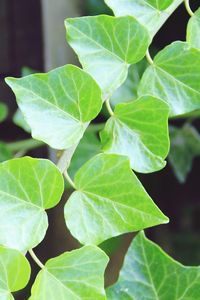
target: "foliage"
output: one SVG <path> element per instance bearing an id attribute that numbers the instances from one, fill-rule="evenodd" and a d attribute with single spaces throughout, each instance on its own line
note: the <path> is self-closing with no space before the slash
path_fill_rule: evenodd
<path id="1" fill-rule="evenodd" d="M 19 110 L 13 119 L 15 123 L 31 133 L 33 139 L 0 145 L 0 176 L 0 263 L 4 271 L 0 275 L 0 289 L 1 299 L 13 299 L 11 293 L 24 287 L 27 283 L 30 273 L 30 268 L 25 256 L 28 251 L 41 269 L 32 288 L 31 300 L 42 299 L 109 299 L 158 299 L 162 300 L 197 299 L 200 292 L 199 279 L 199 267 L 184 267 L 165 254 L 160 248 L 145 238 L 144 233 L 140 232 L 131 245 L 117 283 L 105 292 L 103 279 L 108 257 L 97 245 L 113 237 L 130 232 L 136 232 L 154 226 L 167 223 L 168 219 L 150 197 L 133 171 L 144 173 L 152 173 L 164 168 L 169 150 L 169 133 L 168 124 L 170 118 L 199 116 L 200 102 L 200 42 L 199 9 L 194 15 L 191 11 L 188 1 L 184 1 L 188 12 L 192 15 L 187 28 L 187 40 L 183 42 L 176 41 L 162 50 L 152 59 L 148 50 L 154 36 L 166 20 L 183 1 L 179 0 L 105 0 L 116 16 L 104 15 L 69 19 L 65 21 L 68 42 L 77 54 L 83 69 L 69 64 L 46 73 L 31 74 L 27 68 L 23 78 L 7 78 L 6 81 L 15 93 Z M 64 177 L 74 191 L 65 204 L 64 215 L 66 224 L 72 235 L 84 246 L 51 259 L 44 266 L 32 251 L 44 238 L 48 225 L 48 220 L 46 210 L 54 207 L 59 203 L 64 189 Z M 199 135 L 195 128 L 188 121 L 182 128 L 170 127 L 171 148 L 169 159 L 180 181 L 184 181 L 194 157 L 200 154 Z M 58 161 L 57 166 L 48 160 L 26 157 L 9 159 L 13 156 L 22 156 L 30 149 L 45 144 L 57 150 Z M 105 103 L 110 117 L 105 124 L 96 124 L 96 119 Z M 1 120 L 5 118 L 0 106 Z"/>

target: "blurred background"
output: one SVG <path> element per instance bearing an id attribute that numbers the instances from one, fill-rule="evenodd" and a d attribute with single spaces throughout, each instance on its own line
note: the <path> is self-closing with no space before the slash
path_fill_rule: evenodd
<path id="1" fill-rule="evenodd" d="M 0 110 L 0 162 L 11 158 L 14 152 L 19 156 L 23 154 L 19 144 L 13 142 L 31 138 L 29 132 L 19 112 L 16 113 L 17 108 L 14 95 L 4 82 L 4 78 L 8 76 L 14 76 L 18 77 L 38 71 L 43 72 L 68 63 L 78 64 L 77 58 L 66 42 L 64 24 L 64 18 L 87 15 L 106 14 L 113 14 L 102 0 L 60 0 L 56 1 L 50 0 L 0 0 L 0 35 L 1 39 L 0 52 L 0 106 L 4 107 Z M 199 190 L 200 150 L 200 138 L 198 132 L 200 128 L 200 121 L 196 119 L 180 119 L 171 121 L 171 130 L 172 146 L 167 167 L 163 170 L 156 173 L 145 175 L 138 174 L 140 179 L 155 202 L 170 219 L 170 223 L 147 230 L 148 237 L 155 241 L 177 260 L 187 265 L 200 265 L 200 194 Z M 67 189 L 62 201 L 57 208 L 48 212 L 50 225 L 45 239 L 37 248 L 35 252 L 44 263 L 48 258 L 56 256 L 67 250 L 73 249 L 80 246 L 70 235 L 65 226 L 63 215 L 63 207 L 71 191 Z M 152 52 L 155 53 L 175 40 L 185 40 L 186 28 L 189 17 L 182 4 L 154 38 Z M 134 235 L 129 234 L 110 240 L 101 246 L 111 256 L 111 262 L 108 268 L 106 278 L 106 285 L 114 282 L 118 275 L 118 271 L 128 246 Z M 77 153 L 74 162 L 74 171 L 80 164 L 77 158 L 81 155 L 87 158 L 100 150 L 97 132 L 86 140 L 82 146 L 82 150 Z M 54 157 L 54 152 L 45 146 L 35 145 L 35 149 L 27 152 L 32 157 Z M 29 299 L 31 282 L 27 289 L 15 295 L 17 300 Z M 190 0 L 193 11 L 199 7 L 199 0 Z M 106 114 L 102 113 L 95 122 L 100 123 L 106 120 Z M 134 87 L 134 76 L 130 76 L 128 85 L 130 90 Z M 32 282 L 38 270 L 30 258 L 33 267 Z M 140 77 L 145 68 L 138 65 Z M 127 90 L 121 90 L 121 95 L 127 95 Z"/>

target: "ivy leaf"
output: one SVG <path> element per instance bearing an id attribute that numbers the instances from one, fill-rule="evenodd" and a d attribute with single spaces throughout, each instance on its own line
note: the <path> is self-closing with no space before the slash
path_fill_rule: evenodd
<path id="1" fill-rule="evenodd" d="M 35 159 L 28 157 L 10 160 L 0 164 L 0 218 L 1 222 L 0 229 L 0 244 L 23 251 L 29 250 L 39 244 L 44 237 L 48 226 L 47 216 L 45 210 L 54 207 L 59 201 L 63 192 L 64 185 L 62 176 L 59 170 L 50 161 L 41 159 Z"/>
<path id="2" fill-rule="evenodd" d="M 116 16 L 121 16 L 130 15 L 134 17 L 149 30 L 151 36 L 153 37 L 166 21 L 169 17 L 175 10 L 184 0 L 104 0 L 107 4 L 113 11 Z"/>
<path id="3" fill-rule="evenodd" d="M 78 142 L 82 136 L 87 126 L 87 122 L 95 118 L 101 109 L 102 105 L 101 93 L 100 89 L 94 80 L 88 74 L 77 67 L 71 65 L 67 65 L 56 69 L 46 74 L 34 74 L 19 79 L 11 78 L 7 78 L 6 81 L 16 94 L 18 104 L 28 124 L 31 128 L 33 138 L 44 141 L 53 148 L 58 149 L 65 149 L 69 148 Z"/>
<path id="4" fill-rule="evenodd" d="M 13 123 L 24 130 L 25 131 L 29 133 L 31 132 L 31 129 L 24 117 L 24 116 L 21 111 L 20 109 L 17 109 L 13 117 Z"/>
<path id="5" fill-rule="evenodd" d="M 107 153 L 125 155 L 129 157 L 132 169 L 138 172 L 147 173 L 156 171 L 162 169 L 166 164 L 165 159 L 169 151 L 168 120 L 169 109 L 165 102 L 150 96 L 146 96 L 132 102 L 119 104 L 115 107 L 114 116 L 110 118 L 106 124 L 105 128 L 101 133 L 101 139 L 103 146 L 103 150 Z"/>
<path id="6" fill-rule="evenodd" d="M 12 249 L 7 248 L 0 246 L 0 271 L 1 269 L 0 276 L 0 299 L 3 300 L 14 300 L 13 296 L 12 296 L 11 292 L 15 292 L 24 288 L 27 284 L 29 280 L 31 269 L 30 271 L 30 266 L 27 260 L 19 251 Z"/>
<path id="7" fill-rule="evenodd" d="M 6 105 L 4 103 L 0 102 L 0 122 L 3 122 L 6 118 L 8 114 L 8 109 Z"/>
<path id="8" fill-rule="evenodd" d="M 143 95 L 150 94 L 161 99 L 162 99 L 168 103 L 171 109 L 171 116 L 175 116 L 185 114 L 200 108 L 200 53 L 198 49 L 191 48 L 188 43 L 182 42 L 174 42 L 158 53 L 155 58 L 153 64 L 145 71 L 139 86 L 138 94 L 141 96 Z"/>
<path id="9" fill-rule="evenodd" d="M 128 232 L 137 231 L 144 228 L 168 222 L 168 218 L 158 209 L 144 189 L 140 182 L 130 169 L 129 160 L 124 156 L 104 154 L 100 154 L 93 158 L 81 167 L 75 176 L 75 185 L 77 190 L 71 196 L 65 206 L 65 218 L 67 226 L 74 237 L 78 239 L 83 244 L 99 244 L 109 238 Z"/>
<path id="10" fill-rule="evenodd" d="M 130 66 L 127 79 L 126 80 L 123 85 L 118 88 L 114 93 L 110 99 L 112 106 L 114 106 L 119 103 L 129 102 L 129 101 L 138 99 L 137 94 L 138 85 L 144 72 L 148 65 L 147 61 L 148 60 L 144 59 L 138 63 L 134 65 Z"/>
<path id="11" fill-rule="evenodd" d="M 67 33 L 67 39 L 69 43 L 76 52 L 83 67 L 88 73 L 90 73 L 100 86 L 104 94 L 104 98 L 110 97 L 114 91 L 124 82 L 128 74 L 128 68 L 130 64 L 134 64 L 141 60 L 144 56 L 148 47 L 150 40 L 147 30 L 138 22 L 134 18 L 129 16 L 116 18 L 116 17 L 101 15 L 99 16 L 87 17 L 68 19 L 65 22 Z"/>
<path id="12" fill-rule="evenodd" d="M 190 19 L 188 23 L 187 30 L 187 41 L 192 47 L 200 49 L 200 7 Z"/>
<path id="13" fill-rule="evenodd" d="M 182 128 L 170 127 L 170 135 L 171 147 L 168 159 L 173 169 L 176 176 L 180 183 L 184 183 L 186 180 L 188 173 L 191 171 L 194 158 L 200 155 L 200 136 L 196 129 L 191 125 L 187 124 L 185 124 Z"/>
<path id="14" fill-rule="evenodd" d="M 108 300 L 124 299 L 131 300 L 140 300 L 144 299 L 153 300 L 157 299 L 162 300 L 194 300 L 198 299 L 200 290 L 200 267 L 186 267 L 177 262 L 170 257 L 158 246 L 146 238 L 143 232 L 140 232 L 133 241 L 129 249 L 125 259 L 124 265 L 122 269 L 117 283 L 113 286 L 109 288 L 107 292 Z"/>
<path id="15" fill-rule="evenodd" d="M 86 246 L 76 250 L 65 253 L 55 258 L 49 260 L 42 271 L 40 271 L 32 288 L 32 296 L 28 299 L 33 300 L 56 300 L 54 299 L 64 300 L 68 299 L 73 300 L 94 300 L 92 299 L 101 300 L 105 300 L 106 298 L 104 288 L 104 272 L 109 259 L 104 252 L 95 246 Z"/>

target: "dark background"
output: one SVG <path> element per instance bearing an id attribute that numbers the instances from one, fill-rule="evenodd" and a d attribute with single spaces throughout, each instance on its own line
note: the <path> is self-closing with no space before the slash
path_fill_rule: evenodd
<path id="1" fill-rule="evenodd" d="M 185 264 L 192 265 L 200 265 L 200 241 L 199 237 L 200 221 L 200 203 L 199 180 L 200 158 L 196 158 L 194 162 L 193 168 L 185 184 L 179 184 L 172 171 L 169 166 L 159 172 L 152 174 L 139 176 L 145 187 L 160 208 L 170 219 L 170 223 L 147 230 L 147 235 L 159 244 L 171 255 L 176 259 Z M 1 40 L 0 51 L 0 101 L 4 101 L 9 107 L 10 112 L 8 120 L 0 125 L 0 140 L 9 141 L 21 140 L 29 136 L 24 131 L 13 125 L 12 121 L 12 116 L 16 108 L 15 98 L 9 88 L 5 84 L 3 79 L 7 76 L 20 76 L 22 67 L 27 66 L 40 71 L 44 71 L 43 44 L 42 19 L 41 4 L 39 0 L 0 0 L 0 36 Z M 62 209 L 66 199 L 55 209 L 49 211 L 50 225 L 46 239 L 37 247 L 36 253 L 44 263 L 49 258 L 78 246 L 78 243 L 72 239 L 66 229 L 63 218 Z M 181 5 L 155 37 L 153 44 L 157 49 L 161 49 L 166 45 L 175 40 L 185 40 L 186 26 L 189 17 L 183 5 Z M 117 238 L 108 243 L 103 246 L 111 255 L 112 259 L 107 275 L 107 283 L 113 282 L 117 275 L 119 266 L 123 260 L 123 256 L 133 236 L 129 234 L 124 237 Z M 110 11 L 103 5 L 103 1 L 91 1 L 83 1 L 82 8 L 82 14 L 110 13 Z M 40 148 L 28 154 L 37 157 L 45 157 L 49 154 L 46 148 Z M 26 299 L 31 290 L 27 289 L 16 296 L 16 299 Z M 191 6 L 193 10 L 199 7 L 199 0 L 191 0 Z M 33 262 L 33 279 L 38 270 Z M 200 129 L 200 124 L 198 120 L 195 122 L 196 128 Z M 175 123 L 178 127 L 182 121 L 176 121 Z"/>

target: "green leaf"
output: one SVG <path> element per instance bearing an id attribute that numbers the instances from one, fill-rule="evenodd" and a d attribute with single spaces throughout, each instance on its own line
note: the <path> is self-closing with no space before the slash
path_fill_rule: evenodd
<path id="1" fill-rule="evenodd" d="M 8 108 L 7 107 L 4 103 L 0 102 L 0 123 L 4 121 L 6 118 L 8 114 Z"/>
<path id="2" fill-rule="evenodd" d="M 100 112 L 102 105 L 101 92 L 98 86 L 92 78 L 88 74 L 77 67 L 70 65 L 66 65 L 66 66 L 58 68 L 46 74 L 36 74 L 21 78 L 22 79 L 7 78 L 6 81 L 16 94 L 18 105 L 32 131 L 33 138 L 44 141 L 53 148 L 58 149 L 66 149 L 79 142 L 87 126 L 87 122 L 91 121 Z"/>
<path id="3" fill-rule="evenodd" d="M 1 162 L 11 159 L 13 157 L 12 153 L 8 147 L 7 147 L 6 143 L 0 141 L 0 162 Z"/>
<path id="4" fill-rule="evenodd" d="M 1 222 L 0 229 L 0 244 L 23 251 L 29 250 L 39 244 L 44 238 L 48 225 L 47 215 L 45 210 L 54 207 L 59 201 L 63 192 L 64 185 L 62 176 L 60 172 L 53 163 L 47 160 L 39 159 L 35 159 L 28 157 L 24 157 L 26 158 L 14 159 L 0 164 L 0 218 Z"/>
<path id="5" fill-rule="evenodd" d="M 200 155 L 200 136 L 196 129 L 191 125 L 187 124 L 182 127 L 183 128 L 170 127 L 170 135 L 171 147 L 168 159 L 173 169 L 176 176 L 180 183 L 184 183 L 186 180 L 188 173 L 191 171 L 194 158 Z"/>
<path id="6" fill-rule="evenodd" d="M 115 91 L 110 100 L 110 101 L 113 107 L 114 106 L 119 103 L 129 102 L 129 101 L 138 99 L 137 98 L 137 93 L 138 85 L 144 72 L 148 65 L 146 59 L 144 59 L 138 63 L 134 65 L 130 66 L 127 79 L 126 80 L 122 86 L 121 86 Z"/>
<path id="7" fill-rule="evenodd" d="M 145 71 L 139 86 L 138 94 L 141 96 L 148 94 L 150 94 L 163 100 L 169 104 L 171 111 L 171 116 L 174 116 L 184 114 L 200 108 L 200 50 L 189 47 L 188 43 L 182 42 L 175 42 L 165 48 L 157 54 L 152 65 Z"/>
<path id="8" fill-rule="evenodd" d="M 134 17 L 149 30 L 151 36 L 153 37 L 170 16 L 175 10 L 184 0 L 104 0 L 107 4 L 113 11 L 116 16 L 130 15 Z"/>
<path id="9" fill-rule="evenodd" d="M 153 172 L 162 169 L 166 164 L 165 159 L 169 151 L 168 122 L 169 107 L 162 101 L 150 96 L 145 96 L 129 103 L 118 104 L 115 109 L 114 114 L 107 122 L 105 128 L 100 134 L 104 152 L 114 154 L 119 154 L 128 156 L 132 167 L 135 171 L 145 173 Z"/>
<path id="10" fill-rule="evenodd" d="M 122 269 L 117 283 L 108 289 L 107 294 L 108 300 L 114 300 L 118 299 L 129 300 L 170 300 L 196 300 L 199 298 L 200 288 L 200 267 L 186 267 L 177 262 L 170 257 L 159 247 L 145 237 L 143 232 L 140 232 L 133 241 L 129 249 L 125 259 L 124 265 Z"/>
<path id="11" fill-rule="evenodd" d="M 200 7 L 190 19 L 188 23 L 187 30 L 187 41 L 192 47 L 200 49 Z"/>
<path id="12" fill-rule="evenodd" d="M 20 127 L 25 131 L 29 133 L 31 132 L 31 129 L 24 117 L 20 109 L 17 109 L 17 110 L 14 115 L 13 118 L 13 120 L 14 124 Z"/>
<path id="13" fill-rule="evenodd" d="M 138 22 L 134 18 L 129 16 L 117 18 L 116 17 L 100 15 L 100 16 L 87 17 L 68 19 L 65 22 L 67 33 L 67 39 L 69 43 L 76 52 L 83 67 L 88 73 L 90 73 L 100 86 L 103 92 L 105 98 L 110 97 L 114 91 L 124 82 L 128 74 L 128 68 L 130 64 L 136 63 L 144 57 L 150 41 L 147 30 Z"/>
<path id="14" fill-rule="evenodd" d="M 129 161 L 126 157 L 117 155 L 101 154 L 93 158 L 83 166 L 75 175 L 75 185 L 77 190 L 71 196 L 65 206 L 65 218 L 67 226 L 74 237 L 78 239 L 83 244 L 99 244 L 109 238 L 128 232 L 137 231 L 144 228 L 168 222 L 168 218 L 158 209 L 144 189 L 139 181 L 130 168 Z"/>
<path id="15" fill-rule="evenodd" d="M 69 252 L 64 253 L 58 257 L 51 259 L 46 263 L 45 267 L 38 275 L 32 289 L 32 295 L 29 300 L 56 300 L 54 299 L 65 300 L 67 299 L 72 300 L 105 300 L 106 298 L 104 288 L 104 272 L 109 259 L 104 252 L 95 246 L 85 246 L 85 247 Z"/>
<path id="16" fill-rule="evenodd" d="M 24 288 L 27 284 L 29 280 L 30 276 L 30 266 L 27 260 L 19 251 L 12 249 L 7 248 L 0 246 L 0 271 L 1 269 L 0 276 L 0 299 L 3 300 L 14 300 L 13 296 L 12 296 L 11 292 L 15 292 Z"/>
<path id="17" fill-rule="evenodd" d="M 74 177 L 75 174 L 82 165 L 91 158 L 99 153 L 100 153 L 101 147 L 100 141 L 97 136 L 98 135 L 94 132 L 86 131 L 75 152 L 72 158 L 68 171 L 71 177 Z"/>

